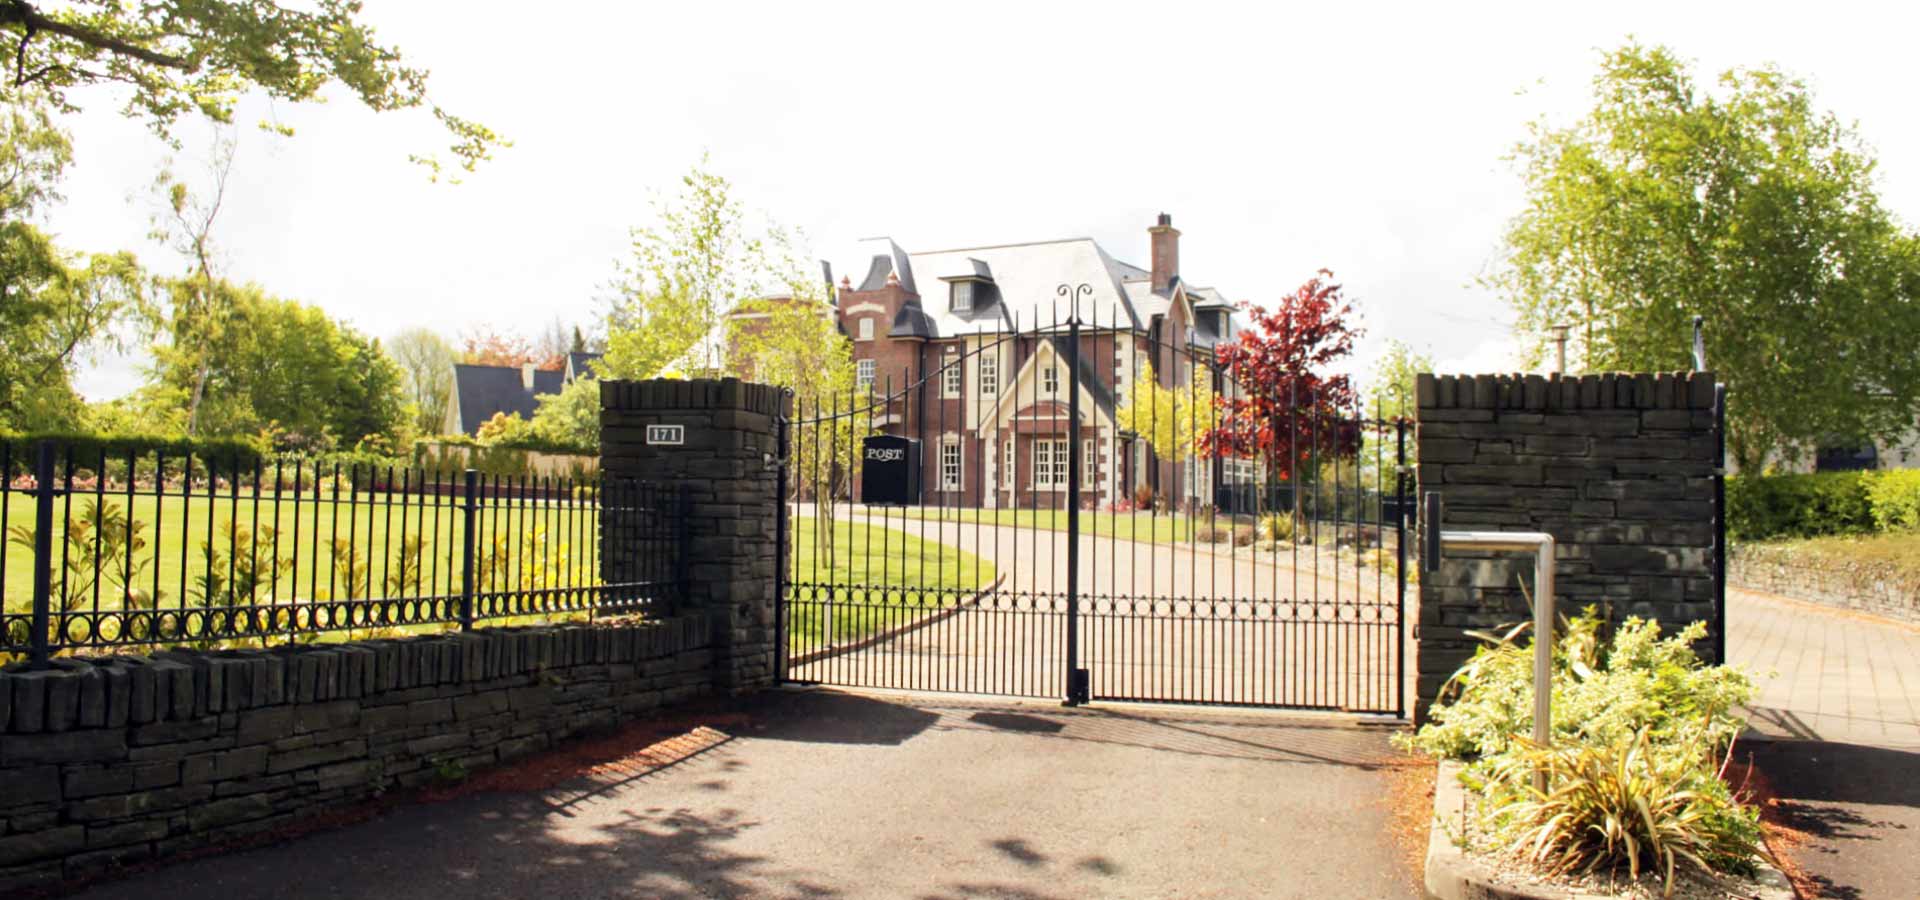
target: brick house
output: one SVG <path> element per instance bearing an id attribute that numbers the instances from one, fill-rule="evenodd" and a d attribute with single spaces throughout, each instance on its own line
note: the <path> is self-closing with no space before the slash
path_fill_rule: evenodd
<path id="1" fill-rule="evenodd" d="M 1149 366 L 1163 387 L 1184 386 L 1194 371 L 1191 355 L 1204 358 L 1245 324 L 1221 292 L 1189 283 L 1179 272 L 1179 232 L 1164 213 L 1148 231 L 1149 268 L 1123 263 L 1089 238 L 909 253 L 885 237 L 867 242 L 866 273 L 858 286 L 843 278 L 835 301 L 841 329 L 851 339 L 861 385 L 892 398 L 876 411 L 874 425 L 884 432 L 921 440 L 926 503 L 959 506 L 1064 508 L 1069 454 L 1081 454 L 1084 508 L 1132 497 L 1141 485 L 1184 506 L 1209 502 L 1236 467 L 1191 460 L 1178 464 L 1157 460 L 1144 441 L 1119 427 L 1117 413 L 1142 366 Z M 1056 292 L 1060 284 L 1091 286 L 1091 299 L 1081 300 L 1080 422 L 1069 421 L 1066 327 L 1067 308 Z"/>

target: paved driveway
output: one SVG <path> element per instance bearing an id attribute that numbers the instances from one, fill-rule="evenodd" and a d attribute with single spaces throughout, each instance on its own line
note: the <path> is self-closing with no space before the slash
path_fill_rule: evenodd
<path id="1" fill-rule="evenodd" d="M 1806 835 L 1806 843 L 1791 854 L 1812 878 L 1824 898 L 1914 898 L 1920 881 L 1920 629 L 1871 617 L 1736 589 L 1728 593 L 1729 657 L 1758 675 L 1761 689 L 1751 721 L 1761 739 L 1745 743 L 1746 751 L 1775 785 L 1786 822 Z"/>
<path id="2" fill-rule="evenodd" d="M 89 891 L 92 898 L 214 897 L 357 898 L 428 897 L 859 897 L 894 898 L 1417 897 L 1409 854 L 1389 836 L 1387 735 L 1337 720 L 1261 715 L 1203 715 L 1189 711 L 1068 709 L 1047 705 L 890 699 L 819 691 L 770 693 L 745 703 L 744 716 L 715 717 L 727 738 L 711 749 L 642 778 L 601 777 L 533 793 L 490 793 L 401 808 L 380 819 L 258 850 L 187 862 Z"/>
<path id="3" fill-rule="evenodd" d="M 1395 663 L 1412 616 L 1400 617 L 1393 575 L 1307 550 L 1277 554 L 1233 547 L 1153 544 L 1085 534 L 1079 540 L 1080 662 L 1090 673 L 1092 694 L 1098 697 L 1392 711 L 1401 700 L 1402 672 Z M 1052 697 L 1064 692 L 1068 535 L 1061 531 L 918 519 L 882 513 L 849 518 L 925 538 L 943 552 L 955 548 L 995 564 L 1000 579 L 990 594 L 944 616 L 932 617 L 911 598 L 870 599 L 840 587 L 808 587 L 809 572 L 798 572 L 800 614 L 824 616 L 829 594 L 840 614 L 866 612 L 880 617 L 884 628 L 923 624 L 888 641 L 828 655 L 794 669 L 792 677 L 838 684 Z M 805 645 L 796 651 L 803 656 L 826 648 Z"/>

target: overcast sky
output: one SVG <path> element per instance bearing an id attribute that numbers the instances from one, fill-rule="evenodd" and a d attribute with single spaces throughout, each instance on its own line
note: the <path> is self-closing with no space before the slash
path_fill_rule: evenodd
<path id="1" fill-rule="evenodd" d="M 431 91 L 444 107 L 492 126 L 515 143 L 459 185 L 431 184 L 406 155 L 443 146 L 426 113 L 372 114 L 343 95 L 323 106 L 243 105 L 234 175 L 216 232 L 232 276 L 320 306 L 374 336 L 424 324 L 452 337 L 478 322 L 531 334 L 553 318 L 585 324 L 648 205 L 706 152 L 747 205 L 806 232 L 812 253 L 859 277 L 858 238 L 888 234 L 909 251 L 1091 235 L 1118 258 L 1146 266 L 1146 227 L 1164 210 L 1182 230 L 1182 274 L 1237 299 L 1268 302 L 1326 266 L 1365 309 L 1369 356 L 1389 336 L 1429 349 L 1449 372 L 1508 367 L 1508 310 L 1476 284 L 1520 198 L 1518 178 L 1502 158 L 1536 117 L 1564 122 L 1584 110 L 1599 50 L 1633 37 L 1670 46 L 1708 72 L 1771 61 L 1811 82 L 1822 105 L 1853 121 L 1878 153 L 1884 201 L 1910 224 L 1920 215 L 1920 116 L 1913 115 L 1913 16 L 1894 5 L 1705 3 L 1220 5 L 1170 0 L 1146 3 L 774 4 L 366 0 L 365 17 L 413 63 L 432 69 Z M 71 250 L 135 249 L 155 269 L 185 267 L 148 239 L 152 177 L 171 157 L 182 174 L 202 168 L 211 130 L 189 123 L 177 154 L 117 112 L 118 98 L 105 91 L 80 96 L 88 110 L 71 120 L 76 158 L 50 226 Z M 89 365 L 79 385 L 91 399 L 113 397 L 136 386 L 138 358 Z M 252 126 L 268 116 L 298 130 L 289 140 Z"/>

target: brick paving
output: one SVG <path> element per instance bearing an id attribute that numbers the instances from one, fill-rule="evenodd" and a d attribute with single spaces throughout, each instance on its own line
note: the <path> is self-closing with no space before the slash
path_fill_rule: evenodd
<path id="1" fill-rule="evenodd" d="M 1761 692 L 1753 710 L 1752 727 L 1764 736 L 1842 743 L 1902 750 L 1920 750 L 1920 628 L 1844 611 L 1748 591 L 1728 591 L 1729 659 L 1755 673 Z"/>

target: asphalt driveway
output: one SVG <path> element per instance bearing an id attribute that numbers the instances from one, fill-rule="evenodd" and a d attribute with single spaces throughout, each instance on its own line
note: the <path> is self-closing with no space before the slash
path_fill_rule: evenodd
<path id="1" fill-rule="evenodd" d="M 355 898 L 424 897 L 998 897 L 1027 899 L 1092 897 L 1418 897 L 1410 854 L 1394 840 L 1387 800 L 1395 756 L 1383 731 L 1341 719 L 1136 708 L 1062 708 L 1057 705 L 883 697 L 816 691 L 769 693 L 717 711 L 706 749 L 644 776 L 615 773 L 579 778 L 549 790 L 474 793 L 447 801 L 404 805 L 369 821 L 259 849 L 185 862 L 92 889 L 86 897 Z"/>

